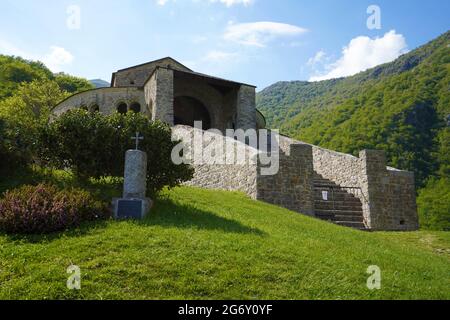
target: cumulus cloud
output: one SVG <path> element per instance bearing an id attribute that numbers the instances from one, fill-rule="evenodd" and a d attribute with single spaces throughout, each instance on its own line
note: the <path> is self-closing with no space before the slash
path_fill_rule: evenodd
<path id="1" fill-rule="evenodd" d="M 0 53 L 4 54 L 9 55 L 19 56 L 25 59 L 42 61 L 52 72 L 60 72 L 64 66 L 71 64 L 74 60 L 74 56 L 70 52 L 63 48 L 58 46 L 51 46 L 48 53 L 41 55 L 28 52 L 19 48 L 13 44 L 5 40 L 0 39 Z"/>
<path id="2" fill-rule="evenodd" d="M 406 40 L 403 35 L 399 34 L 394 30 L 391 30 L 382 37 L 372 39 L 366 36 L 360 36 L 352 39 L 348 45 L 343 48 L 341 57 L 336 61 L 325 66 L 325 71 L 321 72 L 317 75 L 311 77 L 309 81 L 318 81 L 354 75 L 358 73 L 381 64 L 391 62 L 408 51 Z M 323 61 L 324 53 L 312 58 L 308 61 L 308 65 L 314 64 L 315 61 L 319 60 Z"/>
<path id="3" fill-rule="evenodd" d="M 280 37 L 288 37 L 297 36 L 306 33 L 307 29 L 292 25 L 283 23 L 269 22 L 254 22 L 250 23 L 240 23 L 236 24 L 232 23 L 228 25 L 224 35 L 224 39 L 241 44 L 251 46 L 264 47 L 271 41 Z"/>

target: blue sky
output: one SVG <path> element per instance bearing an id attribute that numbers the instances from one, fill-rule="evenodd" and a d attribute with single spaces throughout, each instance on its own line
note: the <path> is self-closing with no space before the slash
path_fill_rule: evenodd
<path id="1" fill-rule="evenodd" d="M 53 71 L 61 71 L 91 79 L 100 78 L 110 81 L 112 71 L 166 56 L 171 56 L 197 71 L 256 85 L 261 89 L 277 81 L 292 80 L 319 80 L 352 74 L 377 64 L 393 60 L 399 55 L 427 42 L 450 29 L 450 1 L 446 0 L 277 0 L 106 0 L 0 0 L 0 53 L 20 55 L 30 59 L 39 59 L 49 65 Z M 367 12 L 369 5 L 375 5 L 380 9 L 381 19 L 372 19 L 374 11 Z M 378 21 L 380 29 L 367 28 L 368 18 L 374 27 Z"/>

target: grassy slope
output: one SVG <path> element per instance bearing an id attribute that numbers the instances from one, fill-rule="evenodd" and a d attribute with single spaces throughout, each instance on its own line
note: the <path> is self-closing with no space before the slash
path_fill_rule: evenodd
<path id="1" fill-rule="evenodd" d="M 253 201 L 241 194 L 203 190 L 192 188 L 178 188 L 164 193 L 149 217 L 143 222 L 118 222 L 110 221 L 92 226 L 87 225 L 78 230 L 48 237 L 10 237 L 0 234 L 0 298 L 53 299 L 57 298 L 124 299 L 195 299 L 199 298 L 230 299 L 401 299 L 435 298 L 450 299 L 450 234 L 437 232 L 393 233 L 365 233 L 329 224 L 270 205 Z M 67 277 L 66 268 L 72 263 L 82 267 L 82 290 L 78 292 L 69 291 L 65 285 Z M 378 265 L 382 271 L 382 291 L 369 291 L 366 286 L 366 270 L 369 265 Z"/>

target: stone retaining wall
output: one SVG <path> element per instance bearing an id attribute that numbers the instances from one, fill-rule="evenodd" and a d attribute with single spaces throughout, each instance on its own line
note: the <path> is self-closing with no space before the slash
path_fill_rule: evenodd
<path id="1" fill-rule="evenodd" d="M 224 150 L 223 157 L 218 157 L 214 159 L 229 159 L 230 153 L 245 154 L 245 159 L 250 160 L 245 164 L 203 164 L 192 162 L 195 170 L 194 178 L 186 184 L 203 188 L 243 192 L 255 200 L 259 200 L 284 207 L 297 212 L 313 216 L 313 197 L 312 178 L 313 174 L 312 157 L 312 147 L 304 144 L 282 145 L 279 156 L 273 159 L 279 161 L 279 170 L 275 175 L 267 176 L 262 174 L 262 168 L 267 167 L 262 165 L 259 156 L 259 150 L 255 149 L 228 137 L 224 138 L 220 133 L 214 134 L 185 126 L 177 126 L 172 129 L 174 138 L 193 142 L 198 145 L 202 141 L 194 141 L 194 133 L 205 134 L 208 138 L 202 145 L 205 154 L 214 154 L 210 150 L 217 148 Z M 215 138 L 223 139 L 223 142 L 218 142 Z M 233 148 L 225 147 L 228 142 Z"/>

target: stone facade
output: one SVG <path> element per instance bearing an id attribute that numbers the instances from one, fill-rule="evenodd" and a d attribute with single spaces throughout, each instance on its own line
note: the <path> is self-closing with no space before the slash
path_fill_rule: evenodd
<path id="1" fill-rule="evenodd" d="M 169 57 L 165 58 L 154 61 L 140 65 L 120 70 L 114 73 L 112 77 L 111 86 L 116 87 L 138 87 L 142 88 L 148 80 L 150 75 L 159 67 L 164 67 L 168 69 L 186 71 L 191 71 L 190 69 L 184 66 L 175 60 Z"/>
<path id="2" fill-rule="evenodd" d="M 265 127 L 264 119 L 260 114 L 258 119 L 255 104 L 255 87 L 194 72 L 171 58 L 165 58 L 141 65 L 120 70 L 113 74 L 111 87 L 92 90 L 77 94 L 65 100 L 57 105 L 53 113 L 57 116 L 72 109 L 81 108 L 106 114 L 110 114 L 117 111 L 124 112 L 137 109 L 132 107 L 138 105 L 138 111 L 143 113 L 153 120 L 160 120 L 170 125 L 181 124 L 186 124 L 182 115 L 176 113 L 175 106 L 177 99 L 184 98 L 194 99 L 207 112 L 211 127 L 219 129 L 224 133 L 226 129 Z M 176 118 L 179 123 L 175 123 Z"/>

